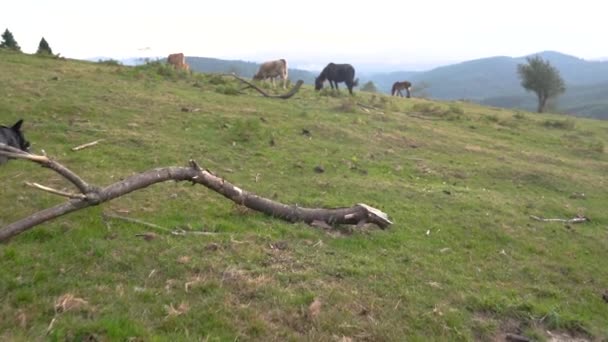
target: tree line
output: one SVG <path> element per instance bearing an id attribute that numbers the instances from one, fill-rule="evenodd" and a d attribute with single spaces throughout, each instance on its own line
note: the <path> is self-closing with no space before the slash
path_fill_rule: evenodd
<path id="1" fill-rule="evenodd" d="M 21 52 L 21 48 L 15 39 L 12 33 L 7 28 L 1 36 L 2 39 L 0 43 L 0 48 L 8 49 L 14 51 Z M 43 36 L 39 43 L 38 48 L 36 54 L 43 55 L 53 55 L 52 49 Z"/>

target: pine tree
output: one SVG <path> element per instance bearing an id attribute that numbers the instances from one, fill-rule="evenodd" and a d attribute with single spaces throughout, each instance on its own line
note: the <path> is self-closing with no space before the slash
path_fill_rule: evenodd
<path id="1" fill-rule="evenodd" d="M 51 48 L 43 36 L 38 47 L 37 54 L 46 54 L 51 55 L 53 54 Z"/>
<path id="2" fill-rule="evenodd" d="M 0 48 L 6 48 L 10 49 L 21 52 L 21 49 L 18 44 L 14 38 L 12 33 L 7 29 L 6 29 L 4 33 L 2 35 L 2 41 L 0 44 Z"/>

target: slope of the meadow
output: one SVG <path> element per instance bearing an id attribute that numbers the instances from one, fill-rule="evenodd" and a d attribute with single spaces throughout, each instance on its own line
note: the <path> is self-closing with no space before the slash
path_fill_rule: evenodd
<path id="1" fill-rule="evenodd" d="M 372 226 L 329 232 L 302 224 L 289 224 L 238 206 L 206 188 L 185 183 L 166 182 L 42 224 L 0 245 L 0 341 L 46 340 L 155 341 L 313 340 L 317 341 L 502 340 L 510 333 L 544 341 L 552 338 L 594 340 L 608 339 L 608 303 L 602 297 L 608 290 L 608 154 L 608 122 L 508 111 L 465 103 L 396 98 L 357 92 L 354 97 L 315 91 L 308 85 L 290 100 L 267 99 L 250 90 L 243 90 L 229 77 L 179 73 L 158 64 L 134 67 L 37 57 L 0 51 L 0 124 L 9 125 L 21 117 L 34 153 L 44 151 L 92 183 L 103 187 L 135 173 L 162 166 L 185 165 L 190 158 L 245 189 L 288 204 L 310 207 L 341 207 L 363 202 L 387 212 L 395 223 L 385 231 Z M 70 185 L 57 174 L 26 161 L 14 160 L 0 167 L 0 227 L 66 199 L 25 186 L 26 181 L 71 191 Z M 105 217 L 104 213 L 141 220 L 171 230 L 177 228 L 215 233 L 176 236 L 162 229 Z M 532 220 L 531 215 L 549 218 L 589 217 L 590 223 L 569 224 Z M 70 148 L 101 138 L 100 144 L 75 152 Z M 137 235 L 153 231 L 157 237 L 149 241 Z"/>

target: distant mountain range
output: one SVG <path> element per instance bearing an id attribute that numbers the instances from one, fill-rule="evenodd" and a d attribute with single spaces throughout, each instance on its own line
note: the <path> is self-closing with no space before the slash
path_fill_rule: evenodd
<path id="1" fill-rule="evenodd" d="M 522 88 L 516 71 L 518 64 L 526 63 L 526 56 L 514 57 L 499 56 L 474 60 L 435 68 L 428 71 L 401 71 L 367 74 L 358 73 L 361 85 L 368 81 L 373 81 L 379 92 L 388 93 L 394 81 L 408 80 L 413 83 L 414 95 L 447 100 L 468 100 L 492 106 L 511 108 L 519 108 L 533 111 L 536 107 L 536 98 L 534 93 L 527 92 Z M 551 104 L 554 111 L 580 116 L 608 119 L 608 61 L 595 60 L 590 61 L 553 51 L 546 51 L 535 54 L 547 60 L 558 69 L 566 84 L 566 92 Z M 194 71 L 210 73 L 236 73 L 245 77 L 252 77 L 259 67 L 259 63 L 236 60 L 229 60 L 201 57 L 186 57 L 186 61 Z M 307 84 L 312 84 L 319 71 L 313 71 L 289 68 L 289 79 L 294 80 L 301 79 Z M 122 60 L 123 64 L 132 65 L 144 63 L 145 59 L 133 59 Z"/>
<path id="2" fill-rule="evenodd" d="M 498 107 L 517 108 L 533 111 L 536 107 L 536 98 L 534 93 L 527 92 L 522 88 L 516 71 L 518 64 L 526 63 L 526 56 L 514 58 L 510 57 L 491 57 L 440 67 L 424 72 L 397 72 L 371 75 L 369 79 L 373 81 L 381 92 L 389 92 L 393 81 L 406 79 L 414 83 L 414 91 L 417 86 L 423 88 L 424 95 L 432 98 L 449 100 L 464 99 Z M 557 52 L 547 51 L 537 54 L 557 68 L 566 84 L 566 92 L 553 103 L 555 111 L 581 116 L 608 119 L 608 61 L 589 61 Z"/>

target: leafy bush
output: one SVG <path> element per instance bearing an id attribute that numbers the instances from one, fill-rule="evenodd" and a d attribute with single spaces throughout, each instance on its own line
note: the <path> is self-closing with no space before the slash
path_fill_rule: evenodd
<path id="1" fill-rule="evenodd" d="M 455 104 L 451 104 L 448 108 L 443 107 L 443 106 L 431 103 L 415 103 L 412 109 L 414 112 L 428 116 L 433 116 L 450 120 L 457 120 L 461 118 L 465 111 L 459 106 Z"/>
<path id="2" fill-rule="evenodd" d="M 567 130 L 571 130 L 575 129 L 575 121 L 571 119 L 565 119 L 563 120 L 548 120 L 544 121 L 543 125 L 546 127 L 550 128 Z"/>
<path id="3" fill-rule="evenodd" d="M 209 83 L 213 85 L 222 85 L 227 83 L 226 79 L 220 75 L 216 74 L 212 74 L 214 75 L 210 75 L 207 81 Z"/>
<path id="4" fill-rule="evenodd" d="M 463 109 L 459 105 L 455 104 L 450 104 L 449 107 L 449 112 L 453 114 L 460 115 L 464 115 L 465 113 Z"/>
<path id="5" fill-rule="evenodd" d="M 527 119 L 527 117 L 523 112 L 517 111 L 516 111 L 514 115 L 513 113 L 513 117 L 514 119 L 523 120 Z"/>
<path id="6" fill-rule="evenodd" d="M 338 111 L 348 113 L 352 113 L 356 112 L 357 106 L 356 102 L 351 98 L 347 98 L 342 101 L 340 105 L 335 109 Z"/>
<path id="7" fill-rule="evenodd" d="M 232 85 L 230 84 L 226 84 L 224 85 L 220 85 L 216 86 L 215 91 L 218 93 L 226 95 L 237 95 L 239 94 L 239 90 Z"/>
<path id="8" fill-rule="evenodd" d="M 111 66 L 120 66 L 122 65 L 120 61 L 113 59 L 107 59 L 105 60 L 99 60 L 98 63 L 101 64 Z"/>
<path id="9" fill-rule="evenodd" d="M 256 119 L 239 119 L 231 124 L 224 125 L 229 129 L 229 138 L 233 141 L 243 143 L 248 143 L 259 140 L 264 136 L 264 129 L 260 123 L 260 121 Z"/>

